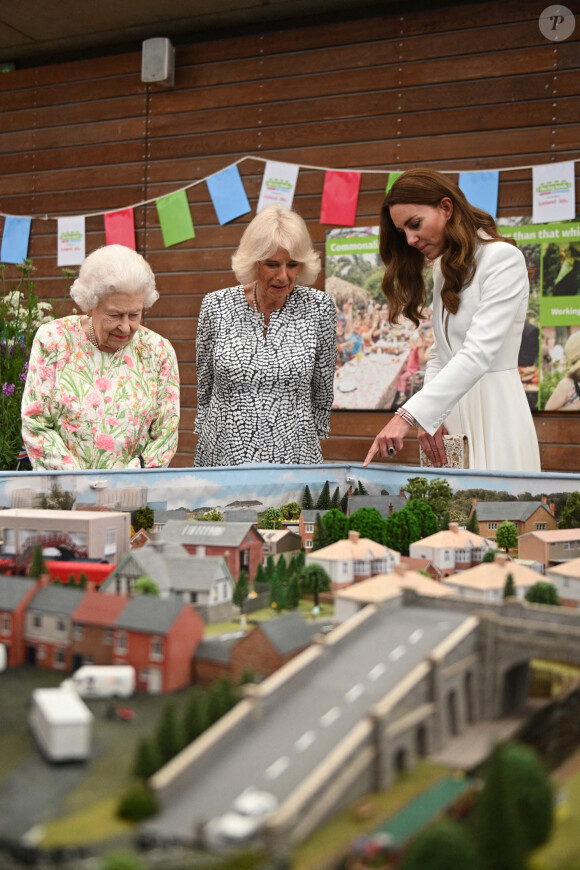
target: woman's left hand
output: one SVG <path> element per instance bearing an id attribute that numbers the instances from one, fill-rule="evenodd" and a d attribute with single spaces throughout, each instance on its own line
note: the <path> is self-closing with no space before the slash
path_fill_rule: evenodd
<path id="1" fill-rule="evenodd" d="M 446 457 L 443 439 L 443 435 L 448 433 L 442 424 L 432 436 L 423 430 L 419 428 L 418 437 L 419 443 L 424 453 L 435 467 L 440 467 L 445 465 Z"/>
<path id="2" fill-rule="evenodd" d="M 367 466 L 374 456 L 378 454 L 384 458 L 392 458 L 403 448 L 403 440 L 411 426 L 402 417 L 395 415 L 376 437 L 364 461 L 363 466 Z"/>

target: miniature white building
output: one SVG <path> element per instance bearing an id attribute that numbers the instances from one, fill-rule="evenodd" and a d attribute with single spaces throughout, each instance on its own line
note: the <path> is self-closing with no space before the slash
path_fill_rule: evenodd
<path id="1" fill-rule="evenodd" d="M 546 580 L 553 583 L 556 587 L 561 604 L 578 608 L 580 605 L 580 558 L 576 558 L 568 562 L 549 568 L 546 573 Z"/>
<path id="2" fill-rule="evenodd" d="M 489 540 L 460 527 L 457 523 L 450 523 L 448 530 L 441 531 L 420 540 L 410 545 L 409 554 L 412 558 L 428 559 L 435 565 L 442 577 L 458 571 L 464 571 L 482 562 L 485 554 L 492 546 Z"/>
<path id="3" fill-rule="evenodd" d="M 483 563 L 472 568 L 449 575 L 442 579 L 442 583 L 459 596 L 486 602 L 497 602 L 502 600 L 505 586 L 508 575 L 512 575 L 518 599 L 523 599 L 528 591 L 534 584 L 543 579 L 536 571 L 509 559 L 505 553 L 495 553 L 493 562 Z"/>
<path id="4" fill-rule="evenodd" d="M 395 565 L 393 573 L 381 574 L 341 590 L 336 593 L 334 601 L 335 606 L 334 617 L 337 622 L 342 623 L 364 607 L 373 604 L 377 605 L 388 599 L 400 595 L 403 589 L 407 588 L 413 590 L 419 594 L 436 597 L 447 597 L 452 596 L 453 592 L 441 583 L 413 570 L 405 570 L 405 566 L 400 563 Z"/>
<path id="5" fill-rule="evenodd" d="M 315 551 L 306 555 L 306 565 L 319 564 L 324 568 L 331 580 L 331 589 L 336 590 L 376 575 L 392 572 L 400 559 L 400 553 L 367 538 L 361 538 L 359 532 L 350 530 L 348 539 L 340 540 L 328 546 Z"/>

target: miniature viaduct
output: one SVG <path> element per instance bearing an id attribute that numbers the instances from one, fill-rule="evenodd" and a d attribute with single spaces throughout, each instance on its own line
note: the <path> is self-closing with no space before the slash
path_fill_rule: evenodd
<path id="1" fill-rule="evenodd" d="M 410 607 L 414 612 L 437 611 L 443 619 L 454 616 L 434 647 L 410 662 L 406 673 L 377 700 L 361 696 L 354 724 L 302 774 L 279 791 L 280 808 L 266 823 L 265 836 L 273 843 L 296 843 L 307 837 L 322 821 L 364 794 L 390 786 L 399 772 L 410 768 L 421 758 L 442 748 L 451 737 L 462 733 L 469 724 L 484 719 L 496 719 L 514 712 L 528 695 L 529 659 L 538 657 L 580 664 L 580 611 L 530 604 L 513 599 L 496 605 L 480 604 L 470 601 L 420 597 L 410 591 L 382 605 L 364 607 L 359 613 L 318 641 L 262 684 L 249 687 L 247 695 L 230 713 L 159 771 L 150 781 L 162 804 L 162 811 L 143 828 L 156 836 L 193 841 L 212 809 L 198 806 L 214 772 L 237 744 L 255 733 L 257 739 L 266 742 L 256 729 L 268 727 L 268 719 L 286 708 L 286 719 L 300 718 L 301 698 L 329 668 L 333 659 L 347 651 L 351 660 L 359 660 L 367 639 L 387 636 Z M 236 761 L 233 757 L 229 771 L 246 761 L 248 749 Z M 185 822 L 177 809 L 190 802 Z M 248 757 L 247 783 L 256 773 Z M 277 739 L 288 746 L 280 732 Z"/>

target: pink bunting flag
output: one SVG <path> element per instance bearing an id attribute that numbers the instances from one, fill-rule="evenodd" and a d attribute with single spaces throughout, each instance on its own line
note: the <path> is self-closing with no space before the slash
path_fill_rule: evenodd
<path id="1" fill-rule="evenodd" d="M 354 226 L 361 178 L 361 172 L 344 172 L 328 170 L 325 175 L 321 206 L 320 223 L 332 224 L 342 226 Z"/>
<path id="2" fill-rule="evenodd" d="M 105 239 L 107 245 L 114 244 L 120 244 L 136 251 L 134 216 L 134 209 L 129 207 L 125 209 L 105 214 L 104 217 Z"/>

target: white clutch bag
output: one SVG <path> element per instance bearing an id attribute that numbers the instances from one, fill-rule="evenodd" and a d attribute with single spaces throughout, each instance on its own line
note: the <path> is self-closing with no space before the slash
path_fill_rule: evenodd
<path id="1" fill-rule="evenodd" d="M 446 460 L 442 467 L 451 468 L 469 468 L 469 444 L 467 436 L 459 434 L 457 435 L 443 435 L 443 441 L 445 450 Z M 420 465 L 423 467 L 434 467 L 432 463 L 420 447 Z"/>

